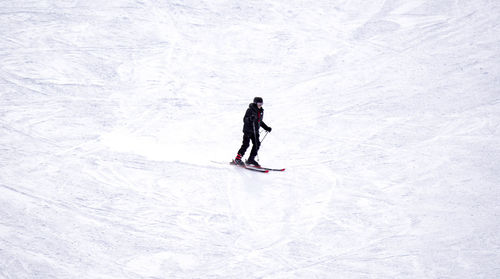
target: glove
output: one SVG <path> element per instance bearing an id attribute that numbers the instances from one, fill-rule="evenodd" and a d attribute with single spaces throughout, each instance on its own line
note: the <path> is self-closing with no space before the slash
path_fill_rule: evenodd
<path id="1" fill-rule="evenodd" d="M 272 128 L 271 127 L 267 127 L 267 129 L 264 129 L 268 132 L 271 132 L 272 130 Z"/>

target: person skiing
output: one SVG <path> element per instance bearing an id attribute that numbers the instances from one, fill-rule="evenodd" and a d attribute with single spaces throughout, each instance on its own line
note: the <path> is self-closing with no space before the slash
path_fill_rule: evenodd
<path id="1" fill-rule="evenodd" d="M 238 152 L 236 157 L 233 162 L 238 165 L 244 165 L 242 158 L 249 146 L 249 142 L 251 141 L 253 146 L 251 150 L 250 155 L 246 163 L 253 165 L 257 167 L 261 167 L 260 166 L 257 161 L 255 161 L 260 145 L 259 135 L 259 131 L 260 127 L 261 127 L 268 132 L 271 132 L 272 128 L 267 125 L 263 122 L 264 110 L 262 107 L 263 105 L 263 99 L 260 97 L 255 97 L 252 103 L 249 104 L 249 108 L 247 109 L 243 119 L 244 124 L 243 131 L 243 141 L 241 147 Z"/>

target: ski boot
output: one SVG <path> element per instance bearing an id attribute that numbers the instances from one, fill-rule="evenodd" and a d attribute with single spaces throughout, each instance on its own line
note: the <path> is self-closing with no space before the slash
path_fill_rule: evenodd
<path id="1" fill-rule="evenodd" d="M 253 157 L 249 157 L 247 161 L 246 160 L 246 164 L 253 165 L 255 167 L 261 168 L 260 167 L 260 166 L 258 162 L 254 160 L 256 159 Z"/>
<path id="2" fill-rule="evenodd" d="M 233 161 L 234 164 L 237 165 L 245 165 L 243 161 L 241 160 L 242 158 L 243 157 L 239 154 L 238 153 L 236 157 Z"/>

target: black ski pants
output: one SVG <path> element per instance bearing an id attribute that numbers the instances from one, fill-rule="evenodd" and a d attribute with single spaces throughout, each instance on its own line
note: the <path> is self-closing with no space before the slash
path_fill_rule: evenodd
<path id="1" fill-rule="evenodd" d="M 242 145 L 238 152 L 242 157 L 245 153 L 249 146 L 250 140 L 252 143 L 252 147 L 250 155 L 250 158 L 254 158 L 257 154 L 260 146 L 259 134 L 254 135 L 253 133 L 249 134 L 245 133 L 243 136 L 243 140 Z"/>

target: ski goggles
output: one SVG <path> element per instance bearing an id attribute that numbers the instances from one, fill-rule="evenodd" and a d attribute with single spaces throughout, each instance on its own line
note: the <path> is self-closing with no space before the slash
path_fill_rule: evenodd
<path id="1" fill-rule="evenodd" d="M 262 106 L 264 104 L 261 102 L 259 102 L 255 104 Z"/>

